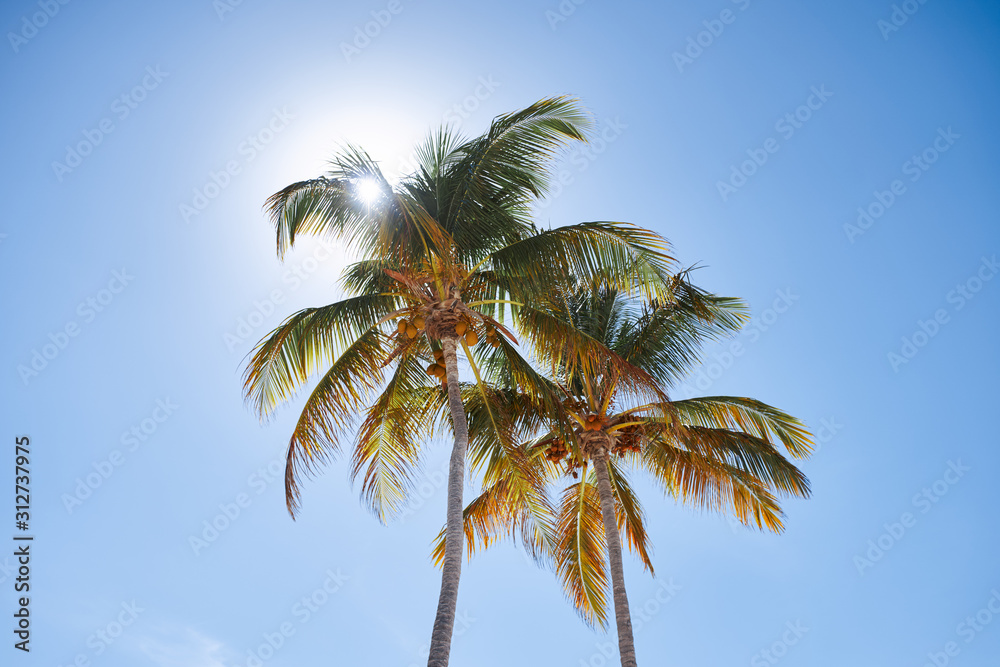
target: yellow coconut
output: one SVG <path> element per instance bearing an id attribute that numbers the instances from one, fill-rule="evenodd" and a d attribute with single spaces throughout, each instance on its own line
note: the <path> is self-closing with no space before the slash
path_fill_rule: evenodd
<path id="1" fill-rule="evenodd" d="M 466 333 L 465 338 L 467 344 L 471 346 L 477 344 L 478 340 L 478 336 L 474 330 L 471 330 Z"/>
<path id="2" fill-rule="evenodd" d="M 455 332 L 460 336 L 464 335 L 468 329 L 468 325 L 464 322 L 459 321 L 455 326 Z"/>
<path id="3" fill-rule="evenodd" d="M 417 329 L 421 330 L 425 328 L 426 321 L 423 317 L 418 316 L 414 319 L 413 323 Z"/>
<path id="4" fill-rule="evenodd" d="M 437 368 L 435 372 L 436 376 L 441 379 L 445 379 L 447 374 L 446 368 L 440 364 L 436 364 Z"/>
<path id="5" fill-rule="evenodd" d="M 417 337 L 418 333 L 418 329 L 414 326 L 412 324 L 408 324 L 405 331 L 408 338 L 413 339 Z"/>
<path id="6" fill-rule="evenodd" d="M 435 376 L 437 375 L 437 369 L 440 367 L 435 363 L 436 364 L 432 364 L 427 367 L 426 372 L 428 375 Z"/>
<path id="7" fill-rule="evenodd" d="M 397 327 L 398 333 L 402 334 L 405 333 L 408 325 L 408 322 L 404 319 L 399 319 L 397 322 Z"/>
<path id="8" fill-rule="evenodd" d="M 437 349 L 433 351 L 433 355 L 436 360 L 439 361 L 443 360 L 444 356 L 444 353 L 443 349 Z"/>

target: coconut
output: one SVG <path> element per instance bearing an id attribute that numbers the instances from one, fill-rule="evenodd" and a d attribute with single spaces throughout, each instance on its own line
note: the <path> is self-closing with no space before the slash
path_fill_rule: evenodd
<path id="1" fill-rule="evenodd" d="M 420 330 L 424 329 L 426 323 L 423 317 L 418 316 L 414 319 L 413 323 L 416 328 Z"/>
<path id="2" fill-rule="evenodd" d="M 406 328 L 406 334 L 408 338 L 412 339 L 416 338 L 419 332 L 417 328 L 411 324 L 408 324 Z"/>
<path id="3" fill-rule="evenodd" d="M 444 358 L 444 353 L 443 349 L 435 349 L 437 350 L 433 350 L 433 354 L 434 358 L 438 361 L 442 361 Z"/>
<path id="4" fill-rule="evenodd" d="M 436 364 L 430 364 L 426 369 L 426 373 L 429 375 L 433 376 L 437 375 L 437 369 L 440 367 Z"/>
<path id="5" fill-rule="evenodd" d="M 464 335 L 468 329 L 468 325 L 464 322 L 460 321 L 454 325 L 454 329 L 456 334 L 460 336 Z"/>
<path id="6" fill-rule="evenodd" d="M 474 330 L 471 330 L 466 333 L 465 338 L 466 343 L 471 346 L 478 344 L 478 336 Z"/>
<path id="7" fill-rule="evenodd" d="M 404 319 L 399 319 L 397 322 L 397 327 L 398 333 L 403 334 L 405 333 L 408 325 L 408 322 Z"/>

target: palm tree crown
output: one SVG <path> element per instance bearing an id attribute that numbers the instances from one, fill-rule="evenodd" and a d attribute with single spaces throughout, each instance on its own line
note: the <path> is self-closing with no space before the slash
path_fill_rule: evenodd
<path id="1" fill-rule="evenodd" d="M 643 509 L 629 482 L 628 469 L 647 471 L 666 493 L 706 509 L 733 512 L 741 522 L 779 533 L 784 527 L 777 495 L 809 496 L 807 478 L 781 454 L 778 444 L 792 457 L 806 457 L 812 449 L 809 434 L 797 419 L 754 399 L 721 396 L 671 400 L 664 391 L 698 363 L 704 343 L 736 332 L 746 319 L 746 308 L 739 300 L 715 296 L 692 285 L 687 271 L 675 275 L 670 300 L 637 301 L 604 282 L 579 281 L 579 286 L 559 292 L 549 303 L 550 319 L 562 323 L 562 329 L 540 320 L 535 331 L 536 355 L 547 361 L 553 373 L 552 390 L 561 392 L 562 400 L 541 404 L 522 396 L 519 412 L 527 430 L 542 434 L 523 444 L 525 456 L 562 485 L 557 508 L 549 521 L 556 533 L 549 552 L 570 600 L 588 623 L 606 624 L 610 565 L 622 665 L 636 664 L 622 571 L 620 531 L 647 568 L 653 571 Z M 509 474 L 499 468 L 486 475 L 496 480 L 465 509 L 465 527 L 469 553 L 508 534 L 533 533 L 525 527 L 539 522 L 507 492 Z M 565 344 L 552 345 L 551 336 L 558 330 Z M 440 557 L 445 536 L 442 532 L 435 556 Z"/>
<path id="2" fill-rule="evenodd" d="M 439 428 L 455 435 L 448 486 L 448 547 L 443 558 L 442 592 L 432 638 L 429 665 L 447 665 L 461 560 L 463 482 L 470 424 L 464 405 L 472 400 L 485 412 L 486 424 L 474 423 L 476 433 L 488 430 L 495 446 L 489 457 L 474 451 L 473 464 L 502 459 L 511 471 L 509 483 L 524 503 L 542 495 L 542 482 L 511 438 L 509 424 L 497 411 L 503 403 L 480 378 L 481 366 L 495 367 L 500 359 L 521 391 L 532 393 L 543 380 L 518 353 L 514 331 L 530 332 L 521 311 L 573 274 L 589 277 L 603 275 L 619 289 L 655 298 L 667 295 L 672 261 L 663 238 L 624 223 L 590 222 L 548 230 L 537 230 L 530 217 L 530 202 L 546 193 L 550 160 L 568 142 L 582 139 L 590 121 L 574 99 L 556 97 L 495 119 L 487 133 L 468 141 L 443 129 L 431 135 L 417 151 L 419 171 L 392 185 L 363 150 L 350 146 L 336 156 L 325 176 L 289 185 L 269 198 L 267 207 L 276 229 L 279 257 L 302 235 L 336 236 L 363 258 L 346 269 L 342 281 L 346 299 L 292 314 L 256 346 L 246 371 L 244 388 L 247 401 L 265 419 L 316 375 L 323 373 L 305 403 L 288 445 L 285 481 L 287 507 L 294 518 L 301 504 L 301 481 L 339 453 L 342 437 L 358 426 L 352 457 L 352 477 L 361 479 L 361 495 L 381 521 L 400 512 L 414 481 L 422 444 Z M 458 348 L 463 350 L 478 381 L 464 391 L 458 376 Z"/>

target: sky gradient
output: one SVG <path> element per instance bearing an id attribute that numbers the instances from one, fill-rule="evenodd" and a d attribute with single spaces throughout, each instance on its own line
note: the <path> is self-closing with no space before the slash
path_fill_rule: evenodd
<path id="1" fill-rule="evenodd" d="M 706 364 L 672 394 L 753 396 L 798 416 L 818 435 L 818 452 L 803 464 L 815 496 L 786 503 L 786 533 L 761 534 L 667 500 L 642 481 L 657 577 L 627 554 L 625 568 L 641 665 L 924 666 L 934 659 L 963 667 L 996 665 L 1000 643 L 1000 551 L 995 492 L 1000 456 L 995 425 L 1000 314 L 998 203 L 1000 5 L 992 2 L 764 2 L 749 0 L 676 3 L 544 2 L 470 3 L 215 0 L 145 3 L 5 2 L 1 7 L 6 215 L 0 227 L 3 306 L 3 471 L 13 476 L 13 438 L 27 434 L 32 442 L 32 651 L 25 656 L 5 639 L 2 664 L 194 667 L 424 664 L 440 581 L 428 548 L 444 521 L 446 442 L 432 444 L 410 513 L 383 527 L 360 504 L 343 460 L 304 485 L 302 515 L 294 523 L 285 512 L 280 481 L 284 448 L 302 400 L 262 427 L 241 401 L 241 373 L 253 344 L 294 310 L 336 300 L 339 271 L 350 260 L 335 241 L 306 241 L 279 263 L 262 205 L 269 195 L 293 181 L 318 175 L 338 144 L 359 143 L 391 173 L 405 173 L 415 144 L 443 122 L 475 135 L 495 116 L 556 94 L 578 95 L 596 118 L 598 138 L 559 161 L 556 191 L 536 208 L 541 226 L 619 219 L 660 231 L 707 289 L 748 300 L 755 318 L 742 334 L 709 350 Z M 585 627 L 563 597 L 558 581 L 508 543 L 464 565 L 451 665 L 604 665 L 616 638 Z M 2 614 L 14 613 L 12 558 L 0 556 Z"/>

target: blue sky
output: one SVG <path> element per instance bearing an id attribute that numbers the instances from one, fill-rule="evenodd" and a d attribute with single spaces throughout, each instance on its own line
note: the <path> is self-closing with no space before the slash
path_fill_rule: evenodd
<path id="1" fill-rule="evenodd" d="M 560 162 L 561 190 L 537 208 L 544 226 L 602 219 L 630 221 L 665 234 L 705 287 L 748 300 L 755 317 L 746 332 L 708 352 L 707 362 L 675 395 L 751 395 L 802 417 L 820 436 L 820 450 L 805 465 L 815 497 L 787 503 L 787 533 L 764 536 L 679 505 L 645 487 L 657 578 L 625 559 L 640 661 L 660 665 L 855 665 L 994 664 L 1000 647 L 1000 536 L 995 515 L 998 281 L 997 185 L 1000 6 L 993 2 L 801 2 L 579 3 L 275 2 L 87 3 L 45 1 L 2 4 L 6 218 L 0 224 L 4 309 L 3 438 L 30 435 L 32 450 L 32 652 L 25 657 L 5 639 L 3 664 L 199 667 L 321 664 L 422 665 L 440 580 L 427 555 L 445 514 L 440 472 L 449 446 L 438 442 L 428 450 L 425 481 L 404 521 L 383 527 L 361 507 L 342 461 L 305 486 L 301 519 L 286 516 L 277 473 L 298 402 L 262 428 L 241 402 L 243 358 L 256 340 L 293 310 L 332 301 L 346 256 L 336 243 L 305 242 L 280 263 L 261 206 L 268 195 L 294 180 L 318 174 L 339 142 L 359 142 L 391 172 L 404 169 L 413 144 L 444 121 L 476 134 L 495 116 L 557 93 L 579 95 L 595 116 L 602 139 Z M 587 629 L 564 601 L 556 579 L 508 545 L 476 558 L 464 570 L 452 665 L 602 665 L 612 636 Z M 3 614 L 14 613 L 12 561 L 0 558 Z"/>

